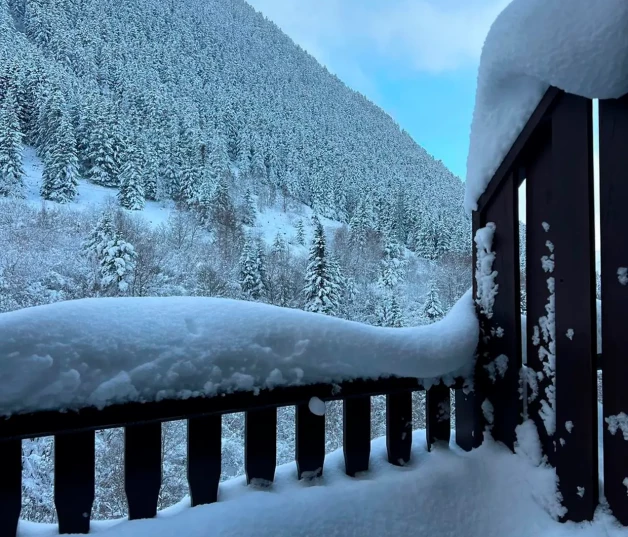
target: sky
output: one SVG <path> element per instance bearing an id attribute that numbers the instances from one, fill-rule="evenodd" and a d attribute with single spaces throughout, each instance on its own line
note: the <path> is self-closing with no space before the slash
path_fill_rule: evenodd
<path id="1" fill-rule="evenodd" d="M 493 21 L 510 0 L 247 0 L 250 4 L 275 23 L 298 44 L 352 88 L 359 91 L 390 114 L 417 142 L 464 180 L 471 122 L 475 97 L 476 75 L 484 39 Z"/>

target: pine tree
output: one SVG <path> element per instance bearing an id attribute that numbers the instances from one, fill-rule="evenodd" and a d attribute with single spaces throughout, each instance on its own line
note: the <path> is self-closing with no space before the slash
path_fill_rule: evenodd
<path id="1" fill-rule="evenodd" d="M 103 294 L 114 296 L 127 294 L 129 287 L 129 281 L 135 268 L 136 254 L 134 247 L 120 236 L 114 225 L 112 215 L 106 211 L 101 216 L 92 232 L 83 246 L 86 255 L 95 264 L 97 276 L 94 282 L 95 286 L 100 289 Z"/>
<path id="2" fill-rule="evenodd" d="M 249 226 L 254 226 L 256 221 L 257 209 L 256 211 L 255 201 L 251 192 L 248 188 L 245 193 L 243 202 L 242 221 L 244 225 Z"/>
<path id="3" fill-rule="evenodd" d="M 403 279 L 403 250 L 397 242 L 390 231 L 384 232 L 384 248 L 381 263 L 380 276 L 377 284 L 384 289 L 392 289 L 396 287 L 399 282 Z"/>
<path id="4" fill-rule="evenodd" d="M 323 227 L 316 215 L 313 219 L 314 233 L 309 255 L 306 276 L 306 283 L 303 292 L 305 298 L 304 309 L 311 312 L 333 315 L 338 315 L 340 311 L 341 293 L 341 287 L 334 269 L 330 266 Z"/>
<path id="5" fill-rule="evenodd" d="M 243 296 L 248 300 L 261 300 L 265 298 L 267 294 L 267 279 L 266 275 L 262 244 L 254 239 L 250 234 L 246 238 L 239 263 L 239 282 Z"/>
<path id="6" fill-rule="evenodd" d="M 390 290 L 387 290 L 381 294 L 376 310 L 376 324 L 380 326 L 391 327 L 403 327 L 405 323 L 402 311 L 395 293 Z"/>
<path id="7" fill-rule="evenodd" d="M 76 141 L 71 123 L 65 114 L 60 119 L 52 138 L 48 143 L 48 151 L 44 162 L 43 179 L 41 190 L 41 194 L 44 199 L 64 203 L 72 201 L 78 193 L 78 160 L 76 152 Z"/>
<path id="8" fill-rule="evenodd" d="M 145 193 L 143 183 L 138 169 L 137 160 L 137 155 L 130 155 L 123 167 L 120 174 L 120 188 L 118 194 L 118 199 L 121 206 L 130 210 L 142 210 L 145 205 Z"/>
<path id="9" fill-rule="evenodd" d="M 428 321 L 433 322 L 441 319 L 444 315 L 435 280 L 430 280 L 430 287 L 428 295 L 422 309 L 422 317 Z"/>
<path id="10" fill-rule="evenodd" d="M 352 244 L 359 249 L 365 248 L 369 227 L 369 219 L 366 204 L 363 200 L 360 200 L 349 223 L 350 229 L 350 239 Z"/>
<path id="11" fill-rule="evenodd" d="M 21 195 L 22 183 L 24 172 L 22 166 L 22 134 L 20 130 L 16 100 L 13 92 L 9 91 L 0 103 L 0 196 Z"/>
<path id="12" fill-rule="evenodd" d="M 299 219 L 296 224 L 296 242 L 298 245 L 305 246 L 305 233 L 304 224 L 302 219 Z"/>

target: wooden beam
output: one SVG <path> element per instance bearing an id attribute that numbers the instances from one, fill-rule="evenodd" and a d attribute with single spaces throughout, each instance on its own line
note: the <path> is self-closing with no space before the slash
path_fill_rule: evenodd
<path id="1" fill-rule="evenodd" d="M 547 91 L 501 163 L 478 202 L 478 211 L 482 211 L 488 204 L 494 196 L 508 179 L 508 175 L 514 168 L 521 157 L 538 127 L 547 119 L 548 114 L 556 102 L 558 97 L 564 93 L 563 91 L 551 86 Z"/>

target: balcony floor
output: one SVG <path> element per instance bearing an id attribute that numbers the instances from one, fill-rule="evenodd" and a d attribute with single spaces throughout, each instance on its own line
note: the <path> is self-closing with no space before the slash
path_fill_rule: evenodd
<path id="1" fill-rule="evenodd" d="M 278 467 L 275 483 L 270 491 L 247 487 L 242 477 L 221 484 L 220 500 L 217 504 L 190 509 L 188 499 L 162 512 L 153 520 L 92 522 L 92 531 L 101 537 L 292 537 L 415 537 L 419 536 L 468 537 L 628 537 L 628 529 L 617 526 L 615 520 L 600 509 L 593 524 L 559 524 L 549 514 L 558 507 L 554 494 L 554 471 L 534 464 L 534 439 L 522 442 L 530 455 L 520 452 L 515 456 L 502 446 L 488 439 L 482 447 L 470 453 L 463 452 L 453 445 L 450 449 L 442 446 L 428 454 L 425 448 L 425 431 L 415 431 L 412 463 L 402 469 L 387 464 L 384 438 L 376 439 L 372 444 L 371 471 L 353 480 L 344 474 L 342 451 L 335 452 L 326 458 L 324 478 L 310 485 L 297 481 L 295 464 Z M 57 527 L 21 522 L 19 537 L 44 537 L 56 535 Z"/>

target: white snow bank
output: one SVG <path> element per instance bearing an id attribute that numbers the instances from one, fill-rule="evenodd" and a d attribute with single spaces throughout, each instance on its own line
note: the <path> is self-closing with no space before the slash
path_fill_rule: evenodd
<path id="1" fill-rule="evenodd" d="M 619 98 L 628 92 L 628 42 L 626 30 L 628 26 L 628 3 L 624 0 L 513 0 L 495 20 L 485 41 L 480 63 L 467 166 L 465 208 L 469 211 L 477 209 L 477 201 L 549 86 L 554 86 L 571 93 L 590 98 Z"/>
<path id="2" fill-rule="evenodd" d="M 374 327 L 327 316 L 257 303 L 224 299 L 187 297 L 159 298 L 103 298 L 68 301 L 0 314 L 0 415 L 47 409 L 75 409 L 88 406 L 104 407 L 113 403 L 159 400 L 283 386 L 390 376 L 433 378 L 458 373 L 472 364 L 479 331 L 470 290 L 439 323 L 413 328 L 388 328 Z"/>
<path id="3" fill-rule="evenodd" d="M 341 449 L 326 457 L 323 477 L 310 483 L 297 480 L 295 463 L 278 467 L 275 482 L 269 490 L 247 487 L 243 477 L 220 484 L 219 503 L 189 509 L 189 499 L 158 514 L 157 519 L 92 523 L 93 532 L 102 537 L 231 537 L 236 536 L 277 537 L 414 537 L 425 535 L 458 537 L 627 537 L 628 529 L 619 527 L 612 517 L 599 508 L 594 523 L 557 523 L 549 513 L 556 510 L 555 472 L 529 461 L 530 454 L 514 455 L 504 447 L 489 440 L 471 453 L 460 452 L 452 443 L 451 449 L 437 447 L 430 453 L 426 452 L 424 431 L 414 432 L 412 461 L 405 467 L 391 466 L 386 460 L 386 447 L 383 437 L 372 443 L 370 471 L 360 478 L 349 478 L 344 473 L 343 453 Z M 58 535 L 56 526 L 20 522 L 19 537 L 50 537 Z"/>

